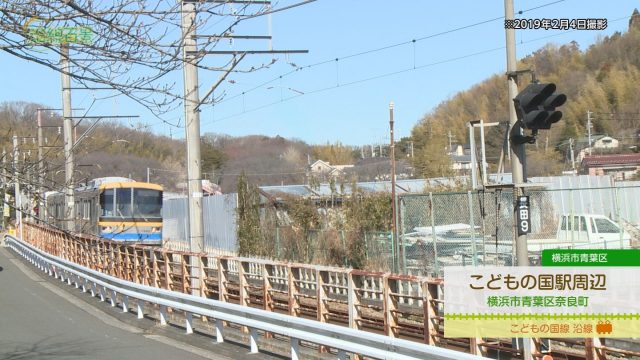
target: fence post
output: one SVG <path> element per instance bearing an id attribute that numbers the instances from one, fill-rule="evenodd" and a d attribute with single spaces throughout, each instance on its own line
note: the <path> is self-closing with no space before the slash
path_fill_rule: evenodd
<path id="1" fill-rule="evenodd" d="M 358 290 L 361 286 L 361 280 L 359 275 L 354 275 L 354 270 L 349 270 L 347 274 L 348 278 L 348 307 L 349 327 L 355 329 L 360 329 L 360 321 L 359 323 L 360 316 L 359 312 L 360 298 Z"/>
<path id="2" fill-rule="evenodd" d="M 424 342 L 429 345 L 436 345 L 435 341 L 437 333 L 436 323 L 438 314 L 437 309 L 438 303 L 434 300 L 438 300 L 438 285 L 425 280 L 422 284 L 424 297 L 423 302 L 423 310 Z"/>
<path id="3" fill-rule="evenodd" d="M 474 267 L 478 265 L 477 262 L 477 248 L 475 234 L 474 212 L 473 203 L 473 196 L 471 191 L 468 191 L 468 201 L 469 215 L 471 231 L 472 251 L 473 255 L 472 256 L 472 263 Z M 464 264 L 464 254 L 463 256 L 463 266 Z"/>
<path id="4" fill-rule="evenodd" d="M 237 260 L 238 268 L 238 277 L 239 297 L 239 301 L 240 305 L 245 306 L 249 306 L 249 300 L 250 298 L 248 290 L 247 276 L 249 273 L 249 262 L 247 261 Z"/>
<path id="5" fill-rule="evenodd" d="M 190 276 L 191 272 L 191 265 L 190 260 L 191 256 L 182 254 L 180 256 L 181 278 L 182 287 L 181 292 L 185 294 L 191 294 L 191 280 Z"/>
<path id="6" fill-rule="evenodd" d="M 280 235 L 279 226 L 276 225 L 275 229 L 276 233 L 276 245 L 275 243 L 276 249 L 276 258 L 279 259 L 280 259 Z"/>
<path id="7" fill-rule="evenodd" d="M 297 281 L 299 278 L 299 269 L 295 268 L 289 264 L 287 265 L 288 271 L 288 305 L 289 315 L 298 316 L 299 307 L 298 298 L 297 285 Z M 294 271 L 298 273 L 297 276 L 294 273 Z"/>
<path id="8" fill-rule="evenodd" d="M 439 276 L 438 253 L 437 248 L 437 237 L 435 229 L 435 205 L 433 201 L 433 193 L 429 191 L 430 209 L 430 217 L 432 229 L 433 250 L 434 252 L 434 269 L 436 276 Z"/>
<path id="9" fill-rule="evenodd" d="M 397 299 L 395 294 L 397 291 L 397 280 L 391 280 L 388 273 L 383 275 L 383 282 L 384 286 L 383 293 L 384 328 L 385 334 L 393 338 L 397 337 L 396 328 L 397 330 Z"/>
<path id="10" fill-rule="evenodd" d="M 227 275 L 226 271 L 227 265 L 227 258 L 219 258 L 218 263 L 218 295 L 219 293 L 218 300 L 220 301 L 227 302 Z"/>
<path id="11" fill-rule="evenodd" d="M 343 263 L 346 268 L 348 265 L 347 249 L 346 242 L 345 234 L 345 230 L 343 228 L 340 232 L 343 249 Z M 366 257 L 366 244 L 365 246 L 365 259 Z"/>
<path id="12" fill-rule="evenodd" d="M 407 268 L 406 261 L 406 250 L 404 242 L 404 237 L 405 225 L 404 221 L 405 213 L 405 209 L 404 198 L 401 196 L 399 201 L 400 207 L 399 211 L 400 223 L 400 228 L 398 238 L 400 245 L 402 249 L 402 261 L 403 267 L 402 272 L 406 274 L 407 273 L 406 266 Z"/>
<path id="13" fill-rule="evenodd" d="M 325 285 L 329 280 L 328 272 L 320 269 L 316 267 L 315 271 L 316 273 L 316 293 L 317 303 L 317 320 L 321 322 L 325 322 L 329 314 L 325 301 L 328 297 L 326 292 Z"/>
<path id="14" fill-rule="evenodd" d="M 575 223 L 574 212 L 574 197 L 573 190 L 569 188 L 569 201 L 570 205 L 569 218 L 567 218 L 567 223 L 566 221 L 567 229 L 571 229 L 570 235 L 571 233 L 570 239 L 573 246 L 575 239 L 574 231 L 577 226 Z"/>
<path id="15" fill-rule="evenodd" d="M 164 261 L 165 283 L 165 288 L 168 290 L 172 290 L 173 285 L 173 281 L 171 277 L 171 266 L 170 261 L 172 261 L 172 254 L 169 253 L 165 251 L 162 252 Z"/>
<path id="16" fill-rule="evenodd" d="M 265 263 L 263 266 L 263 309 L 269 311 L 273 311 L 274 306 L 272 294 L 271 290 L 272 288 L 271 282 L 271 278 L 274 274 L 274 265 Z"/>
<path id="17" fill-rule="evenodd" d="M 140 284 L 144 284 L 142 267 L 141 266 L 140 261 L 139 250 L 136 246 L 132 247 L 133 253 L 132 251 L 133 261 L 133 282 Z"/>
<path id="18" fill-rule="evenodd" d="M 365 258 L 367 262 L 369 259 L 369 253 L 367 237 L 367 231 L 364 232 L 364 236 L 365 254 Z"/>
<path id="19" fill-rule="evenodd" d="M 618 223 L 619 227 L 619 233 L 620 249 L 623 249 L 624 247 L 623 239 L 624 235 L 624 227 L 623 220 L 621 214 L 620 204 L 621 200 L 620 195 L 620 188 L 616 186 L 614 189 L 616 196 L 615 195 L 616 203 L 616 216 L 615 218 Z"/>
<path id="20" fill-rule="evenodd" d="M 205 254 L 201 254 L 198 256 L 199 262 L 198 261 L 199 271 L 199 296 L 207 298 L 208 288 L 207 282 L 208 276 L 207 272 L 204 270 L 208 268 L 209 260 L 208 256 Z M 203 317 L 204 320 L 207 317 Z"/>
<path id="21" fill-rule="evenodd" d="M 160 288 L 161 286 L 159 282 L 158 270 L 159 270 L 157 261 L 156 252 L 153 248 L 149 252 L 149 261 L 152 263 L 150 285 L 151 286 L 155 288 Z"/>

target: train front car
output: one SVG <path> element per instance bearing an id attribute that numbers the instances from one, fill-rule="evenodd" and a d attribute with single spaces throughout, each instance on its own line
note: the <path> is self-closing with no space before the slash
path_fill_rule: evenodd
<path id="1" fill-rule="evenodd" d="M 154 245 L 162 244 L 162 219 L 161 215 L 162 205 L 162 187 L 156 184 L 137 182 L 108 182 L 100 185 L 100 215 L 98 221 L 98 236 L 114 240 Z"/>

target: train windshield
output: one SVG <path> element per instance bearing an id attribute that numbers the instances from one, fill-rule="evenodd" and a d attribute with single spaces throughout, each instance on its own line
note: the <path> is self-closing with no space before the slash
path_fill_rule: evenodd
<path id="1" fill-rule="evenodd" d="M 134 217 L 151 218 L 157 218 L 161 217 L 162 199 L 162 192 L 157 190 L 147 189 L 133 189 L 134 196 L 133 201 L 133 213 Z"/>
<path id="2" fill-rule="evenodd" d="M 116 191 L 116 216 L 121 217 L 130 218 L 132 215 L 132 198 L 131 194 L 132 190 L 131 188 L 117 188 Z"/>
<path id="3" fill-rule="evenodd" d="M 121 219 L 125 218 L 130 219 L 141 219 L 160 218 L 162 205 L 162 191 L 150 189 L 126 188 L 118 188 L 116 189 L 108 189 L 104 190 L 100 197 L 100 204 L 102 211 L 102 217 L 112 217 Z"/>

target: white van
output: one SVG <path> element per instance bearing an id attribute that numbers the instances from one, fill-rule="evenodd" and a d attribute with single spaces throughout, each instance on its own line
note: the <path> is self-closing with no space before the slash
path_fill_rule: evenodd
<path id="1" fill-rule="evenodd" d="M 629 233 L 621 229 L 620 226 L 605 216 L 592 214 L 574 214 L 572 215 L 561 215 L 559 221 L 555 239 L 528 239 L 528 248 L 530 252 L 536 252 L 544 249 L 557 248 L 577 248 L 591 249 L 614 248 L 631 248 L 631 237 Z"/>

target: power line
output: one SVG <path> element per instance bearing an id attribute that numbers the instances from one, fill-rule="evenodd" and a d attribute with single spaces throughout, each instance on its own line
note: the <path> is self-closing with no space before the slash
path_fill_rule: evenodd
<path id="1" fill-rule="evenodd" d="M 249 113 L 253 112 L 295 99 L 305 95 L 314 94 L 343 87 L 362 83 L 387 77 L 394 76 L 419 70 L 434 66 L 448 63 L 493 52 L 504 50 L 506 46 L 501 46 L 494 48 L 480 51 L 456 57 L 430 63 L 376 75 L 369 77 L 348 82 L 334 85 L 282 98 L 276 101 L 258 106 L 250 109 L 245 109 L 241 112 L 238 112 L 215 120 L 211 123 L 215 123 Z M 274 81 L 278 80 L 295 72 L 293 71 L 282 75 L 269 81 L 256 86 L 238 95 L 226 99 L 218 103 L 219 104 L 240 96 L 244 96 L 248 92 L 254 91 L 267 85 Z M 519 43 L 525 44 L 563 35 L 577 31 L 576 29 L 536 38 Z M 630 17 L 626 16 L 609 21 L 609 23 L 627 19 Z M 548 4 L 554 4 L 561 1 L 559 1 Z"/>
<path id="2" fill-rule="evenodd" d="M 300 67 L 294 64 L 292 64 L 296 69 L 285 73 L 240 93 L 226 98 L 216 103 L 219 104 L 229 101 L 266 86 L 272 83 L 299 71 L 313 68 L 330 63 L 370 54 L 398 47 L 411 44 L 445 35 L 459 31 L 464 30 L 489 23 L 499 20 L 504 19 L 504 15 L 497 17 L 470 24 L 454 28 L 425 36 L 415 38 L 411 40 L 400 42 L 384 46 L 355 53 L 340 57 L 336 57 Z M 559 0 L 528 9 L 519 11 L 520 14 L 566 1 L 567 0 Z"/>

